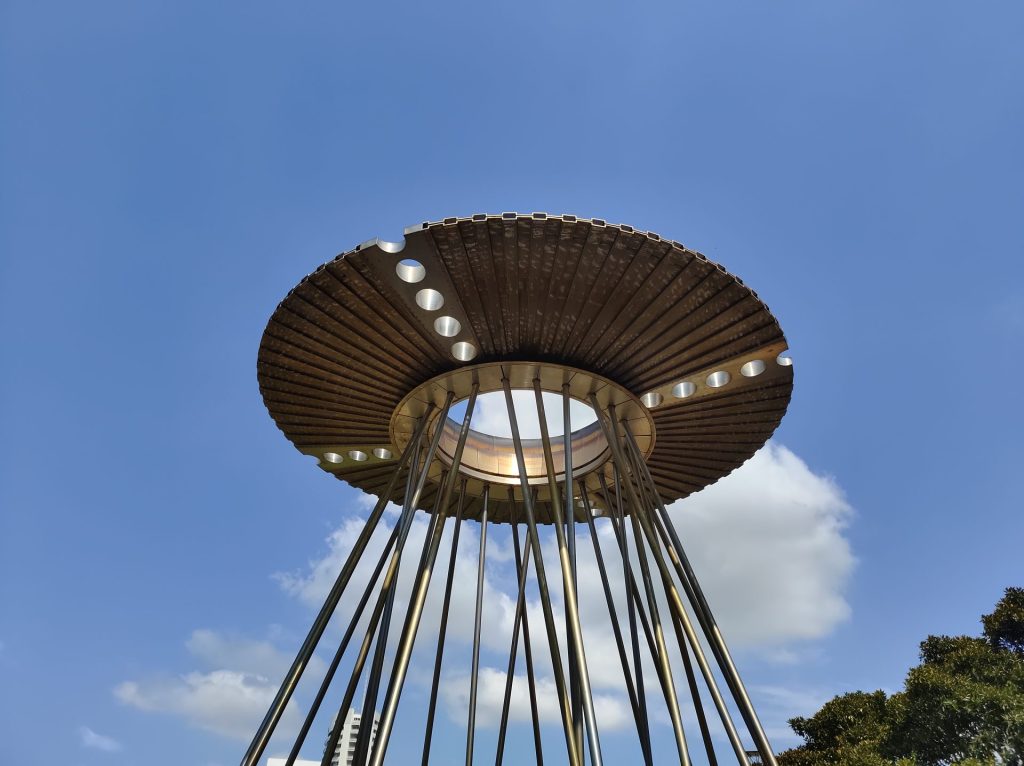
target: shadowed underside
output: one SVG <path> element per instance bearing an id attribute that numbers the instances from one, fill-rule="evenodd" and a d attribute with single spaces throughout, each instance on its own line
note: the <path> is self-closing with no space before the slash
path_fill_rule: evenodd
<path id="1" fill-rule="evenodd" d="M 566 216 L 502 214 L 425 223 L 407 230 L 404 243 L 371 241 L 328 262 L 300 282 L 277 307 L 265 331 L 259 351 L 258 378 L 265 403 L 278 426 L 300 451 L 322 459 L 321 468 L 376 496 L 384 491 L 398 453 L 390 421 L 404 397 L 426 381 L 470 364 L 518 361 L 555 364 L 596 374 L 641 397 L 648 393 L 662 404 L 650 408 L 656 439 L 646 460 L 660 496 L 667 503 L 697 491 L 739 467 L 771 436 L 786 410 L 792 390 L 792 368 L 775 360 L 788 347 L 777 321 L 754 292 L 720 266 L 674 242 L 624 226 Z M 396 268 L 411 259 L 425 270 L 418 282 L 405 281 Z M 424 309 L 416 300 L 421 291 L 444 300 L 440 308 Z M 438 485 L 431 480 L 419 507 L 432 508 Z M 764 371 L 750 378 L 740 371 L 747 362 L 764 362 Z M 729 382 L 717 388 L 708 384 L 710 374 L 728 372 Z M 479 497 L 468 501 L 467 518 L 479 517 Z M 325 452 L 343 458 L 337 463 L 322 460 Z M 350 452 L 368 456 L 362 461 L 347 458 Z"/>

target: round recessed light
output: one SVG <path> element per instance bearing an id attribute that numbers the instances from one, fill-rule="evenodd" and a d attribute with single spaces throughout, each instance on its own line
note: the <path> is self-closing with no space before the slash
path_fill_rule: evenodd
<path id="1" fill-rule="evenodd" d="M 706 382 L 709 387 L 716 388 L 724 386 L 730 382 L 731 376 L 727 371 L 721 370 L 712 373 L 706 377 Z"/>
<path id="2" fill-rule="evenodd" d="M 741 375 L 745 377 L 755 377 L 763 373 L 766 368 L 765 361 L 758 359 L 757 359 L 746 362 L 740 369 Z"/>
<path id="3" fill-rule="evenodd" d="M 348 456 L 352 459 L 358 462 L 366 461 L 368 457 L 367 453 L 359 450 L 352 450 L 348 452 Z"/>
<path id="4" fill-rule="evenodd" d="M 440 309 L 444 304 L 444 299 L 441 293 L 436 290 L 429 288 L 424 288 L 417 292 L 415 298 L 417 305 L 422 309 L 428 311 L 434 311 Z"/>
<path id="5" fill-rule="evenodd" d="M 333 452 L 324 452 L 323 455 L 323 460 L 333 464 L 337 464 L 343 462 L 344 458 L 343 456 L 337 453 Z"/>
<path id="6" fill-rule="evenodd" d="M 686 398 L 693 395 L 696 391 L 696 385 L 689 381 L 684 381 L 674 386 L 672 390 L 673 396 L 677 398 Z"/>
<path id="7" fill-rule="evenodd" d="M 410 259 L 402 259 L 396 266 L 396 272 L 400 279 L 408 283 L 417 283 L 423 280 L 426 275 L 426 270 L 424 266 L 416 260 Z"/>
<path id="8" fill-rule="evenodd" d="M 777 365 L 778 364 L 781 366 L 792 366 L 793 362 L 792 358 L 781 354 L 776 358 Z"/>
<path id="9" fill-rule="evenodd" d="M 472 360 L 477 354 L 477 349 L 473 344 L 463 341 L 453 344 L 451 350 L 452 354 L 457 360 L 465 362 Z"/>
<path id="10" fill-rule="evenodd" d="M 376 448 L 372 450 L 372 454 L 379 459 L 386 460 L 391 459 L 392 453 L 389 449 L 383 448 Z"/>
<path id="11" fill-rule="evenodd" d="M 660 393 L 654 392 L 650 392 L 641 396 L 641 401 L 646 407 L 651 408 L 659 406 L 663 402 L 663 397 Z"/>
<path id="12" fill-rule="evenodd" d="M 450 338 L 456 336 L 461 330 L 461 323 L 455 318 L 447 315 L 436 318 L 434 322 L 434 329 L 441 336 Z"/>

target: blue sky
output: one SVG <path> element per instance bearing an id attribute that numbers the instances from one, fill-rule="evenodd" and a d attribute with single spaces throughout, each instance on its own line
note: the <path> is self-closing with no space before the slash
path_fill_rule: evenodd
<path id="1" fill-rule="evenodd" d="M 229 734 L 250 719 L 213 722 L 220 680 L 274 674 L 312 620 L 317 570 L 343 547 L 345 524 L 366 511 L 357 494 L 318 471 L 281 436 L 263 409 L 255 379 L 256 350 L 265 322 L 287 290 L 322 261 L 375 235 L 396 240 L 406 224 L 475 212 L 544 211 L 605 218 L 676 239 L 724 264 L 754 288 L 780 318 L 796 359 L 796 389 L 789 413 L 761 464 L 691 512 L 711 551 L 733 539 L 711 511 L 744 525 L 779 518 L 820 534 L 805 569 L 773 571 L 791 555 L 779 527 L 766 536 L 758 610 L 726 602 L 723 620 L 739 632 L 744 672 L 773 730 L 840 690 L 898 687 L 925 634 L 971 632 L 1006 586 L 1022 584 L 1024 413 L 1018 392 L 1024 371 L 1024 12 L 1018 3 L 874 2 L 595 4 L 364 4 L 56 3 L 7 1 L 0 8 L 0 758 L 11 763 L 232 765 L 246 746 Z M 781 622 L 794 627 L 759 642 L 755 625 Z M 775 482 L 759 516 L 741 512 L 763 499 L 764 481 Z M 462 742 L 455 723 L 443 735 Z"/>

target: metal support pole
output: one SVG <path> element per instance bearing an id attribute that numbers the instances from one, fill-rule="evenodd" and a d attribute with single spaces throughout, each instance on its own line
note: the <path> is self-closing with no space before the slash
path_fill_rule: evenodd
<path id="1" fill-rule="evenodd" d="M 427 766 L 429 759 L 436 705 L 439 686 L 454 576 L 457 558 L 458 545 L 463 516 L 464 501 L 466 490 L 466 479 L 462 478 L 460 490 L 460 499 L 456 517 L 447 577 L 438 633 L 436 653 L 425 730 L 422 762 L 423 766 Z"/>
<path id="2" fill-rule="evenodd" d="M 738 763 L 745 766 L 747 761 L 746 754 L 707 660 L 678 593 L 675 587 L 654 533 L 633 485 L 633 479 L 625 474 L 628 463 L 623 454 L 617 431 L 617 424 L 613 407 L 606 413 L 599 409 L 596 399 L 592 394 L 591 400 L 611 451 L 612 459 L 623 478 L 622 484 L 640 526 L 650 543 L 652 552 L 669 596 L 669 607 L 676 610 L 715 705 L 737 757 Z"/>
<path id="3" fill-rule="evenodd" d="M 376 583 L 385 564 L 392 547 L 398 538 L 399 528 L 396 524 L 380 556 L 373 572 L 370 576 L 359 603 L 354 611 L 344 635 L 322 681 L 319 689 L 296 738 L 286 762 L 285 766 L 293 766 L 298 756 L 332 681 Z"/>
<path id="4" fill-rule="evenodd" d="M 647 600 L 651 622 L 658 651 L 654 657 L 656 667 L 661 675 L 664 693 L 674 732 L 681 766 L 690 766 L 691 762 L 689 755 L 669 656 L 662 626 L 658 607 L 642 536 L 639 531 L 637 518 L 635 512 L 629 516 L 633 527 L 633 537 Z"/>
<path id="5" fill-rule="evenodd" d="M 539 378 L 533 384 L 538 412 L 544 458 L 547 470 L 551 505 L 562 573 L 565 610 L 567 616 L 570 657 L 574 658 L 587 732 L 592 766 L 602 766 L 603 761 L 588 671 L 577 602 L 574 572 L 566 539 L 562 527 L 563 523 L 549 435 Z M 517 445 L 517 457 L 523 451 L 518 438 L 517 428 L 513 428 L 513 439 Z M 568 473 L 565 480 L 569 486 L 567 496 L 572 499 L 572 478 Z M 521 481 L 526 482 L 525 467 L 520 465 Z M 571 504 L 566 510 L 565 518 L 569 519 L 573 509 Z M 507 392 L 509 383 L 504 381 Z M 571 451 L 571 440 L 567 442 Z M 580 731 L 578 740 L 583 737 Z"/>
<path id="6" fill-rule="evenodd" d="M 413 597 L 400 640 L 376 737 L 369 762 L 373 766 L 380 766 L 384 758 L 408 667 L 426 596 L 440 539 L 447 517 L 447 509 L 459 471 L 477 396 L 478 384 L 474 382 L 471 391 L 447 481 L 443 483 L 443 498 L 439 507 L 440 516 L 426 561 L 421 560 Z M 433 447 L 443 429 L 444 421 L 439 421 L 435 431 Z M 459 514 L 465 499 L 465 481 L 459 500 Z M 360 744 L 363 739 L 363 727 L 360 732 Z M 364 748 L 358 747 L 357 757 Z M 447 396 L 450 403 L 452 394 Z"/>
<path id="7" fill-rule="evenodd" d="M 616 491 L 615 504 L 612 503 L 603 470 L 599 475 L 600 484 L 605 502 L 610 512 L 610 519 L 622 561 L 627 604 L 627 614 L 629 622 L 632 654 L 637 696 L 644 727 L 650 742 L 649 723 L 639 641 L 637 630 L 637 608 L 640 600 L 637 594 L 625 536 L 620 492 Z M 653 639 L 649 639 L 653 654 Z M 616 471 L 616 487 L 618 475 Z M 644 625 L 646 631 L 646 621 Z"/>
<path id="8" fill-rule="evenodd" d="M 380 722 L 369 760 L 364 762 L 357 749 L 356 762 L 380 766 L 383 762 L 416 635 L 441 539 L 448 516 L 447 510 L 443 508 L 439 510 L 439 517 L 429 541 L 429 547 L 418 568 L 410 605 L 399 643 Z M 372 710 L 371 717 L 362 719 L 368 721 L 366 728 L 372 733 Z M 464 500 L 464 496 L 460 495 L 460 506 Z M 360 736 L 364 727 L 360 726 Z"/>
<path id="9" fill-rule="evenodd" d="M 678 644 L 689 691 L 693 704 L 706 754 L 708 758 L 709 766 L 718 766 L 717 757 L 694 672 L 687 643 L 684 637 L 682 626 L 674 610 L 669 609 L 674 634 Z M 653 490 L 653 486 L 640 485 L 639 494 L 641 501 L 648 505 L 644 507 L 652 507 L 658 498 L 650 498 L 649 493 L 657 494 Z M 638 449 L 633 449 L 637 446 L 633 443 L 627 445 L 628 451 L 634 462 L 642 459 Z M 628 431 L 628 422 L 625 425 Z"/>
<path id="10" fill-rule="evenodd" d="M 654 483 L 646 464 L 639 456 L 639 449 L 627 422 L 623 423 L 626 442 L 639 466 L 639 478 L 650 487 L 662 523 L 657 527 L 663 536 L 667 533 L 668 537 L 665 541 L 665 546 L 677 570 L 678 575 L 719 664 L 750 733 L 761 756 L 769 766 L 777 766 L 776 759 L 740 676 L 733 662 L 727 646 L 686 554 L 666 508 L 654 488 Z"/>
<path id="11" fill-rule="evenodd" d="M 576 565 L 575 509 L 573 499 L 573 467 L 572 436 L 569 385 L 564 383 L 562 391 L 563 441 L 564 464 L 565 512 L 565 536 L 567 540 L 572 583 L 574 597 L 578 600 L 578 585 Z M 574 653 L 570 650 L 568 657 L 572 711 L 579 750 L 583 750 L 583 719 L 581 707 L 582 690 L 579 677 L 580 668 Z M 571 635 L 571 622 L 568 609 L 566 609 L 566 635 Z M 544 421 L 544 432 L 547 432 L 546 418 L 543 417 L 542 406 L 537 416 Z M 553 479 L 554 473 L 552 464 L 549 468 L 549 482 Z M 539 388 L 539 380 L 534 380 L 535 387 Z M 551 490 L 555 494 L 555 486 L 552 481 Z"/>
<path id="12" fill-rule="evenodd" d="M 518 592 L 510 649 L 499 729 L 495 765 L 501 766 L 504 756 L 504 748 L 510 711 L 511 695 L 514 676 L 520 630 L 521 624 L 527 665 L 529 691 L 537 764 L 543 764 L 542 742 L 540 734 L 535 685 L 533 676 L 532 649 L 530 643 L 526 610 L 526 586 L 531 549 L 529 537 L 520 556 L 518 525 L 513 489 L 509 488 L 509 492 L 510 514 L 509 512 L 518 584 Z"/>
<path id="13" fill-rule="evenodd" d="M 329 766 L 341 735 L 345 715 L 352 705 L 360 678 L 391 590 L 395 586 L 397 577 L 396 554 L 400 560 L 408 535 L 408 527 L 403 523 L 404 519 L 400 519 L 396 527 L 400 530 L 396 547 L 380 590 L 375 606 L 368 623 L 337 713 L 332 724 L 321 760 L 321 766 Z M 410 483 L 407 488 L 406 499 L 412 498 L 414 476 L 410 476 Z M 436 516 L 438 509 L 435 503 L 432 519 Z"/>
<path id="14" fill-rule="evenodd" d="M 375 672 L 371 672 L 372 698 L 371 705 L 375 704 L 379 674 L 379 666 L 383 660 L 383 648 L 386 644 L 387 627 L 390 622 L 390 616 L 401 558 L 414 514 L 427 479 L 440 439 L 442 428 L 455 395 L 449 392 L 447 396 L 421 469 L 410 473 L 400 523 L 399 540 L 385 576 L 379 597 L 341 705 L 330 732 L 321 765 L 327 766 L 340 737 L 344 716 L 351 705 L 357 684 L 378 624 L 383 614 L 384 619 L 374 660 Z M 435 522 L 440 505 L 436 505 L 431 518 L 431 526 Z M 419 449 L 417 440 L 416 459 L 412 465 L 417 466 Z M 368 687 L 366 698 L 370 699 L 370 691 Z M 362 741 L 361 735 L 356 745 Z"/>
<path id="15" fill-rule="evenodd" d="M 646 703 L 642 679 L 642 664 L 635 626 L 635 618 L 638 617 L 647 646 L 655 666 L 656 676 L 669 709 L 675 704 L 675 688 L 659 659 L 663 653 L 656 638 L 654 629 L 649 621 L 644 605 L 644 598 L 638 590 L 628 553 L 628 539 L 626 534 L 625 519 L 621 507 L 617 507 L 617 517 L 614 511 L 611 519 L 613 531 L 623 557 L 624 570 L 626 574 L 628 603 L 633 610 L 635 616 L 632 625 L 634 657 L 634 666 L 637 670 L 639 697 L 646 721 Z M 678 749 L 681 729 L 673 729 Z M 608 494 L 607 487 L 602 476 L 602 488 L 607 500 Z M 618 472 L 615 470 L 615 483 L 619 486 Z M 617 502 L 620 496 L 616 494 Z"/>
<path id="16" fill-rule="evenodd" d="M 466 747 L 466 766 L 472 766 L 473 761 L 477 694 L 480 653 L 483 595 L 485 580 L 485 561 L 490 490 L 490 485 L 485 483 L 483 491 L 482 509 L 480 521 L 480 534 L 473 642 Z"/>
<path id="17" fill-rule="evenodd" d="M 405 448 L 384 492 L 380 495 L 378 501 L 363 528 L 299 651 L 241 762 L 241 766 L 256 766 L 260 759 L 308 663 L 311 658 L 372 535 L 396 486 L 399 474 L 409 463 L 411 454 L 417 449 L 425 427 L 433 409 L 432 404 L 418 423 L 409 444 Z M 415 465 L 409 469 L 411 474 L 415 474 Z"/>
<path id="18" fill-rule="evenodd" d="M 567 746 L 570 766 L 583 766 L 582 757 L 573 731 L 572 710 L 567 693 L 553 612 L 545 574 L 542 552 L 537 531 L 532 497 L 525 465 L 525 460 L 512 398 L 510 383 L 506 377 L 502 381 L 511 429 L 518 470 L 523 497 L 523 505 L 526 512 L 537 573 L 537 577 L 557 692 L 559 700 Z M 555 519 L 556 530 L 561 523 L 561 519 Z"/>
<path id="19" fill-rule="evenodd" d="M 629 698 L 645 763 L 651 766 L 652 758 L 650 741 L 646 723 L 641 713 L 621 631 L 608 578 L 605 562 L 599 541 L 591 507 L 585 484 L 581 480 L 579 490 L 584 506 L 584 510 L 593 546 L 618 653 Z"/>
<path id="20" fill-rule="evenodd" d="M 371 720 L 374 716 L 394 607 L 396 589 L 391 589 L 388 594 L 383 617 L 361 711 L 361 720 Z M 404 522 L 407 528 L 411 526 L 420 495 L 426 483 L 433 460 L 454 395 L 448 391 L 443 412 L 437 422 L 425 462 L 410 503 Z M 440 514 L 443 519 L 446 512 L 457 472 L 452 470 L 440 483 L 440 501 L 431 517 L 425 541 L 430 539 Z M 372 728 L 361 726 L 358 734 L 355 755 L 356 762 L 363 763 L 369 751 Z M 420 569 L 424 566 L 427 547 L 423 548 L 419 563 Z M 396 562 L 396 577 L 400 562 Z"/>

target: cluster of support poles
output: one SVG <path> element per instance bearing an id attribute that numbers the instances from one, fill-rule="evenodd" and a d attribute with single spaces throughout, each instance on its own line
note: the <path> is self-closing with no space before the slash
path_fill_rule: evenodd
<path id="1" fill-rule="evenodd" d="M 567 663 L 564 667 L 535 512 L 537 493 L 528 482 L 522 441 L 508 379 L 502 381 L 520 480 L 520 498 L 507 486 L 518 586 L 495 763 L 503 762 L 520 634 L 523 642 L 537 764 L 544 762 L 533 653 L 526 607 L 526 590 L 532 557 L 569 765 L 602 766 L 603 758 L 577 600 L 576 523 L 581 518 L 587 524 L 643 760 L 647 766 L 654 764 L 651 721 L 643 675 L 645 657 L 650 656 L 667 709 L 680 765 L 690 766 L 691 759 L 673 667 L 673 656 L 681 661 L 706 760 L 716 766 L 719 760 L 694 667 L 698 670 L 737 763 L 746 766 L 756 754 L 763 765 L 777 762 L 627 421 L 618 422 L 614 406 L 603 410 L 593 395 L 590 400 L 610 449 L 611 477 L 600 472 L 601 494 L 594 498 L 572 468 L 569 386 L 562 389 L 565 467 L 563 482 L 557 482 L 540 381 L 533 381 L 548 483 L 548 497 L 562 576 Z M 286 766 L 294 765 L 370 601 L 376 596 L 322 756 L 321 766 L 330 765 L 368 660 L 361 720 L 352 764 L 380 766 L 385 758 L 446 522 L 455 517 L 426 721 L 421 763 L 428 764 L 467 482 L 459 470 L 478 393 L 475 386 L 468 401 L 452 463 L 443 473 L 420 555 L 390 674 L 384 675 L 385 653 L 392 624 L 399 569 L 414 516 L 438 450 L 440 425 L 428 439 L 425 428 L 434 413 L 431 408 L 420 420 L 385 490 L 376 504 L 241 763 L 246 766 L 258 764 L 395 490 L 404 474 L 405 490 L 400 516 L 372 572 L 290 750 Z M 474 762 L 488 505 L 502 501 L 498 487 L 485 486 L 481 516 L 465 759 L 467 766 Z M 594 499 L 610 521 L 622 567 L 626 621 L 620 624 L 606 561 L 595 524 Z M 754 749 L 746 750 L 704 646 L 718 668 Z M 659 604 L 667 604 L 667 621 L 675 638 L 677 654 L 671 653 Z M 387 685 L 376 735 L 372 723 L 385 677 Z M 454 397 L 449 393 L 438 415 L 438 424 L 446 422 Z M 518 511 L 525 515 L 527 542 L 521 547 Z"/>

